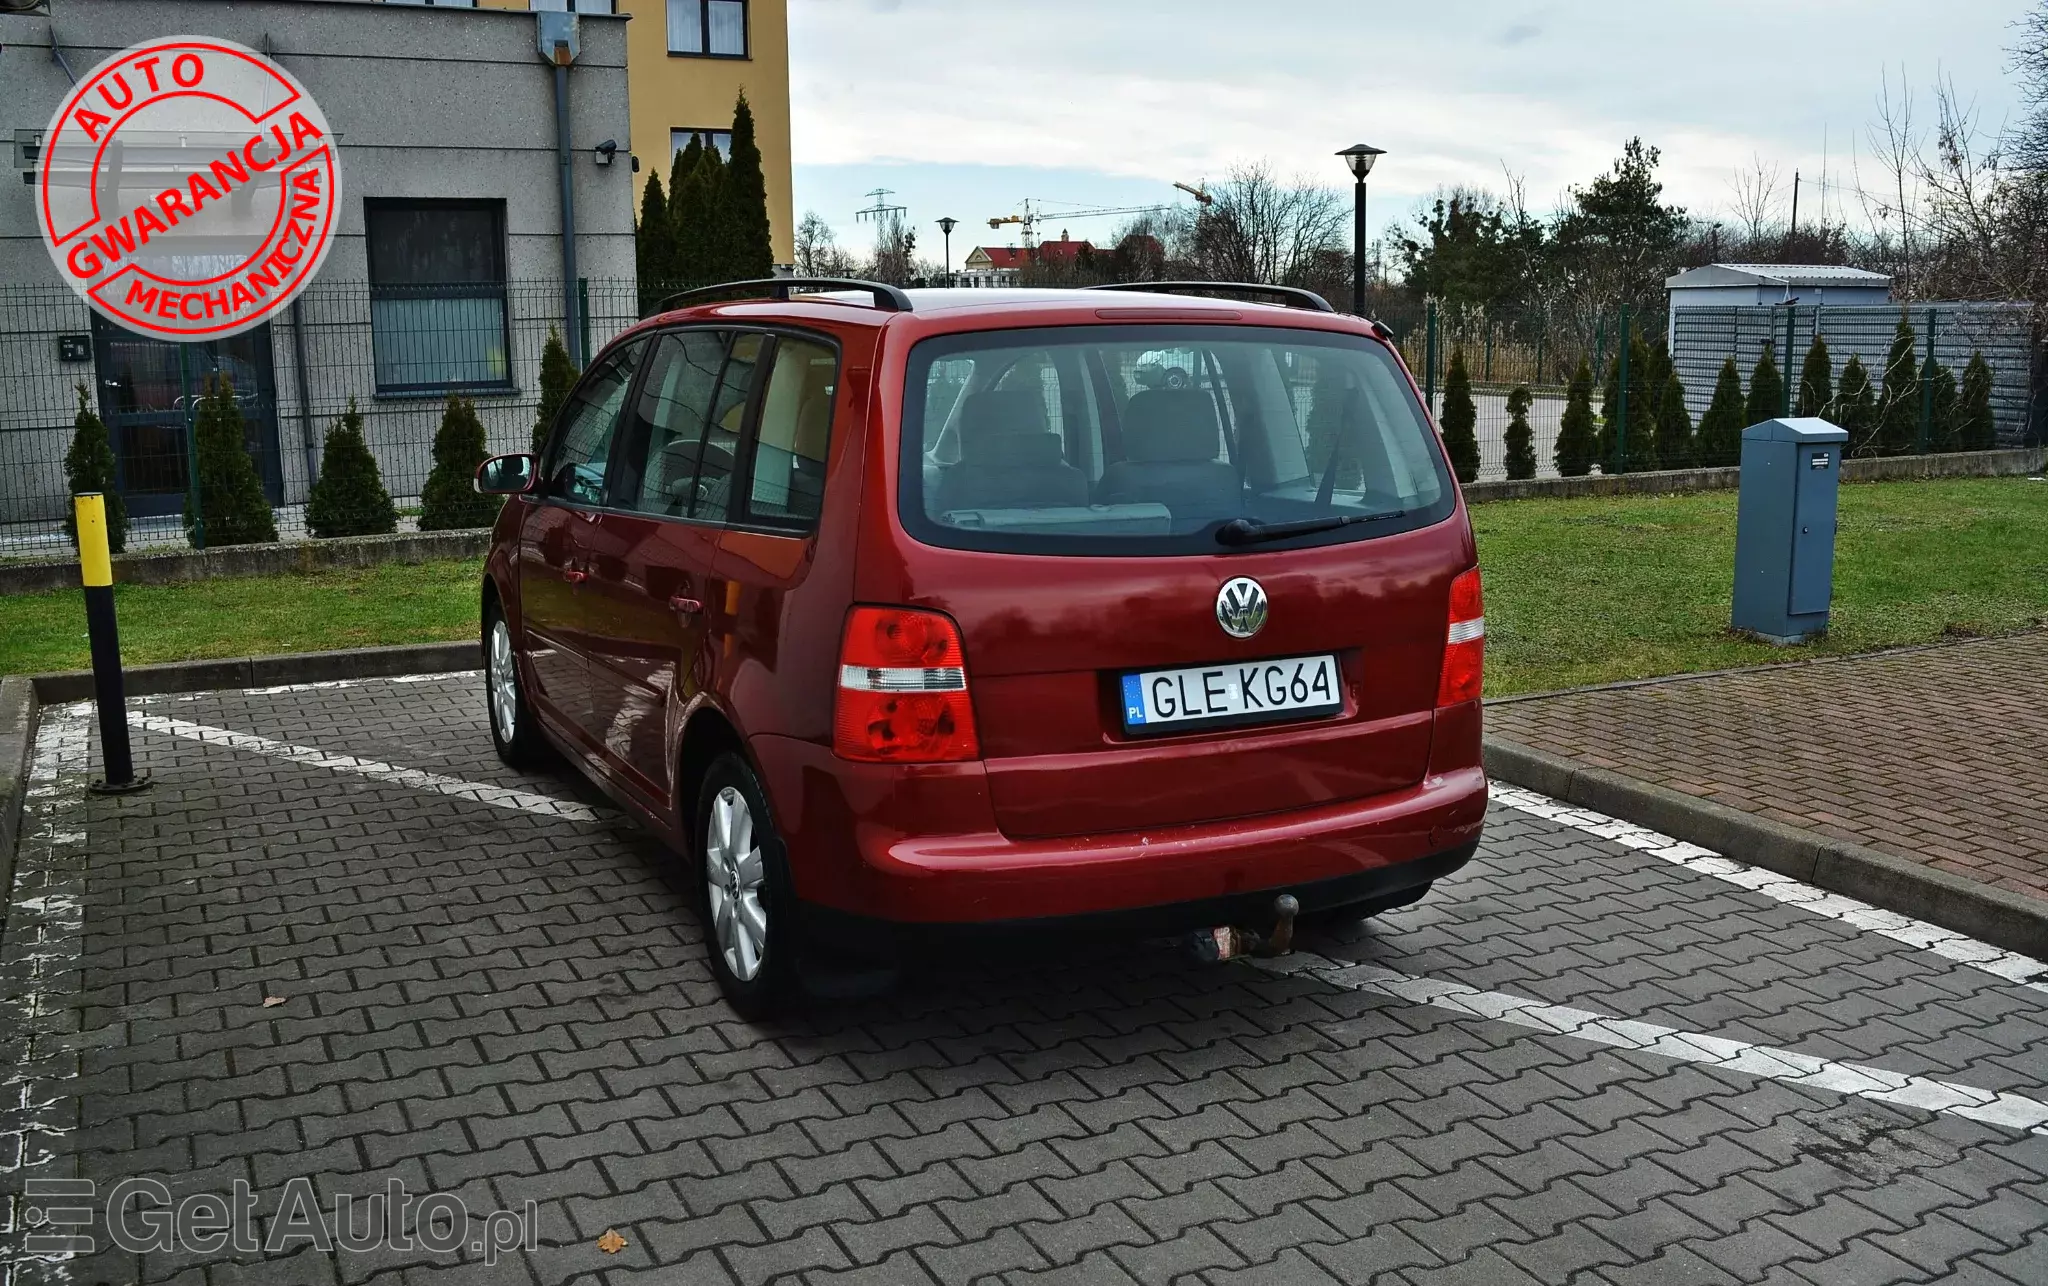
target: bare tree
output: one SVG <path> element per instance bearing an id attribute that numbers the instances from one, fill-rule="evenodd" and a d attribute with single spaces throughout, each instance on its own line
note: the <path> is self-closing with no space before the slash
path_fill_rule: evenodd
<path id="1" fill-rule="evenodd" d="M 1889 72 L 1885 73 L 1876 103 L 1877 119 L 1869 128 L 1868 137 L 1882 174 L 1877 188 L 1866 188 L 1857 170 L 1857 193 L 1876 232 L 1872 247 L 1882 256 L 1890 249 L 1890 229 L 1895 223 L 1899 235 L 1893 255 L 1897 264 L 1898 294 L 1903 299 L 1913 298 L 1913 218 L 1919 194 L 1917 180 L 1926 167 L 1919 161 L 1924 139 L 1915 121 L 1915 99 L 1902 71 L 1896 98 L 1893 93 Z"/>
<path id="2" fill-rule="evenodd" d="M 818 213 L 811 211 L 806 213 L 796 229 L 794 241 L 794 267 L 800 277 L 847 277 L 856 275 L 863 269 L 858 261 L 836 243 L 834 231 Z"/>
<path id="3" fill-rule="evenodd" d="M 1775 224 L 1778 205 L 1777 196 L 1781 172 L 1778 163 L 1764 161 L 1760 155 L 1754 154 L 1750 167 L 1736 169 L 1728 183 L 1733 195 L 1733 213 L 1736 221 L 1743 226 L 1752 245 L 1764 240 L 1765 230 Z"/>
<path id="4" fill-rule="evenodd" d="M 1283 182 L 1264 161 L 1235 166 L 1226 181 L 1209 189 L 1213 200 L 1182 225 L 1175 249 L 1190 271 L 1206 279 L 1289 284 L 1308 274 L 1324 252 L 1342 248 L 1343 205 L 1333 191 L 1302 178 Z"/>
<path id="5" fill-rule="evenodd" d="M 2037 0 L 2035 7 L 2014 24 L 2019 34 L 2012 51 L 2012 69 L 2021 77 L 2021 99 L 2027 114 L 2012 131 L 2007 148 L 2011 165 L 2017 169 L 2038 172 L 2048 171 L 2048 0 Z"/>

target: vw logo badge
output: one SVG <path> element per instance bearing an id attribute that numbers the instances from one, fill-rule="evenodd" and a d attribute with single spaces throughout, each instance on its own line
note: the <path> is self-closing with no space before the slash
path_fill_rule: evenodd
<path id="1" fill-rule="evenodd" d="M 1233 638 L 1246 639 L 1258 633 L 1266 622 L 1268 614 L 1268 598 L 1259 582 L 1248 577 L 1235 577 L 1225 583 L 1218 592 L 1215 607 L 1216 619 L 1223 630 Z"/>

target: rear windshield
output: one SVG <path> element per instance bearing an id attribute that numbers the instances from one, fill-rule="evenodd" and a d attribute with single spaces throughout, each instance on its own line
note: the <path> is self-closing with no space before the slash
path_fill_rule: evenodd
<path id="1" fill-rule="evenodd" d="M 957 548 L 1084 555 L 1209 554 L 1356 540 L 1434 523 L 1451 514 L 1456 497 L 1432 428 L 1388 349 L 1364 337 L 1280 328 L 1163 325 L 1083 327 L 986 332 L 928 339 L 911 350 L 905 401 L 901 511 L 906 527 L 922 542 Z"/>

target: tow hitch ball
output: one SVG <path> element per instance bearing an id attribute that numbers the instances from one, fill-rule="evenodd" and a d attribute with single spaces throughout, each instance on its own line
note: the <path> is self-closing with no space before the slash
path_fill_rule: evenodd
<path id="1" fill-rule="evenodd" d="M 1281 894 L 1273 902 L 1275 922 L 1270 936 L 1262 936 L 1256 930 L 1232 926 L 1219 926 L 1194 932 L 1184 940 L 1196 960 L 1219 961 L 1241 956 L 1276 957 L 1291 953 L 1294 921 L 1299 911 L 1299 902 L 1292 894 Z"/>

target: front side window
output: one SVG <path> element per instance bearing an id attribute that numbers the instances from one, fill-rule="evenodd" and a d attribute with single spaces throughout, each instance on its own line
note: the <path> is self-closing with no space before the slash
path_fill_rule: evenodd
<path id="1" fill-rule="evenodd" d="M 644 343 L 635 340 L 604 359 L 576 388 L 557 423 L 544 469 L 548 494 L 575 504 L 604 505 L 607 468 L 614 434 Z"/>
<path id="2" fill-rule="evenodd" d="M 419 200 L 397 201 L 371 200 L 365 206 L 374 373 L 378 393 L 414 393 L 507 388 L 511 385 L 506 300 L 506 253 L 503 201 Z"/>
<path id="3" fill-rule="evenodd" d="M 784 337 L 777 340 L 771 371 L 763 398 L 750 473 L 748 516 L 770 524 L 807 527 L 815 522 L 821 510 L 838 362 L 834 349 L 816 341 Z"/>
<path id="4" fill-rule="evenodd" d="M 747 6 L 745 0 L 666 0 L 668 48 L 671 54 L 747 57 Z"/>
<path id="5" fill-rule="evenodd" d="M 972 334 L 928 339 L 912 350 L 906 394 L 900 507 L 907 529 L 926 543 L 969 549 L 1098 555 L 1187 554 L 1332 543 L 1425 526 L 1450 515 L 1457 500 L 1435 434 L 1395 360 L 1384 346 L 1363 337 L 1321 331 L 1219 326 L 1119 326 Z"/>

